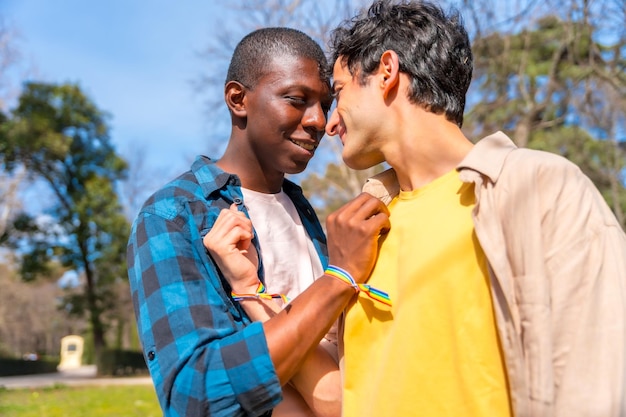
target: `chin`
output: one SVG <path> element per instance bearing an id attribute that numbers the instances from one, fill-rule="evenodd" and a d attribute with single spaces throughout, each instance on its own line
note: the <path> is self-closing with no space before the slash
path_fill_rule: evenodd
<path id="1" fill-rule="evenodd" d="M 374 158 L 369 158 L 363 155 L 351 155 L 342 154 L 342 158 L 345 164 L 350 168 L 356 170 L 364 170 L 372 167 L 384 161 L 384 159 Z"/>
<path id="2" fill-rule="evenodd" d="M 306 168 L 308 165 L 308 163 L 303 164 L 305 165 L 298 165 L 289 169 L 285 170 L 285 173 L 288 174 L 293 175 L 302 173 Z"/>
<path id="3" fill-rule="evenodd" d="M 342 155 L 343 162 L 350 168 L 356 170 L 361 170 L 369 168 L 371 165 L 366 164 L 364 160 L 360 160 L 357 158 Z"/>

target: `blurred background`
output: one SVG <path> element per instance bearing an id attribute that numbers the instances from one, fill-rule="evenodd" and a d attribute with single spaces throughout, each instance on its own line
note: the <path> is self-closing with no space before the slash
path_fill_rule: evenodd
<path id="1" fill-rule="evenodd" d="M 26 361 L 59 360 L 62 337 L 72 334 L 85 338 L 84 362 L 99 363 L 107 352 L 139 352 L 139 347 L 126 275 L 125 249 L 131 223 L 144 200 L 160 186 L 188 168 L 196 154 L 219 158 L 228 138 L 230 123 L 222 98 L 223 84 L 231 52 L 238 41 L 251 30 L 267 26 L 289 26 L 304 30 L 325 48 L 331 29 L 370 1 L 344 0 L 263 0 L 217 1 L 111 0 L 104 2 L 25 0 L 0 0 L 0 357 Z M 473 43 L 475 67 L 463 129 L 473 141 L 501 129 L 521 146 L 556 152 L 578 164 L 601 191 L 623 227 L 625 223 L 626 195 L 624 184 L 626 129 L 626 3 L 622 0 L 467 0 L 438 2 L 446 9 L 455 6 L 463 15 Z M 358 193 L 365 178 L 383 167 L 355 173 L 341 164 L 339 141 L 326 137 L 308 169 L 296 177 L 322 217 Z"/>

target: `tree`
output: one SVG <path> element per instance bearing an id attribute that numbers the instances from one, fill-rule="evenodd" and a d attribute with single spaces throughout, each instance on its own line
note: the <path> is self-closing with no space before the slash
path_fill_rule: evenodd
<path id="1" fill-rule="evenodd" d="M 469 108 L 465 128 L 470 137 L 478 138 L 497 129 L 507 131 L 519 146 L 546 150 L 563 155 L 581 167 L 594 182 L 611 206 L 622 226 L 626 226 L 624 213 L 626 197 L 623 174 L 626 163 L 624 148 L 626 125 L 626 37 L 623 25 L 626 13 L 622 3 L 606 0 L 592 3 L 584 0 L 571 0 L 558 8 L 540 9 L 538 3 L 525 2 L 528 7 L 520 7 L 524 12 L 516 16 L 510 31 L 490 31 L 486 28 L 478 28 L 474 43 L 475 69 L 472 101 L 476 104 Z M 612 11 L 612 16 L 621 16 L 621 26 L 614 24 L 615 31 L 605 32 L 611 22 L 603 19 L 607 9 Z M 604 8 L 603 16 L 596 14 Z"/>
<path id="2" fill-rule="evenodd" d="M 45 210 L 47 215 L 34 217 L 25 213 L 14 224 L 15 232 L 10 240 L 15 244 L 21 244 L 21 277 L 26 280 L 32 280 L 48 271 L 53 260 L 80 273 L 85 279 L 84 291 L 67 298 L 66 305 L 73 314 L 87 314 L 91 328 L 96 358 L 105 346 L 105 313 L 113 308 L 116 300 L 112 290 L 116 281 L 125 279 L 125 250 L 129 228 L 113 186 L 124 177 L 127 168 L 124 160 L 117 156 L 109 139 L 105 115 L 83 94 L 78 86 L 69 84 L 57 85 L 38 83 L 27 83 L 18 104 L 7 121 L 2 124 L 0 154 L 5 169 L 11 172 L 22 165 L 30 176 L 43 182 L 52 193 L 53 199 Z"/>

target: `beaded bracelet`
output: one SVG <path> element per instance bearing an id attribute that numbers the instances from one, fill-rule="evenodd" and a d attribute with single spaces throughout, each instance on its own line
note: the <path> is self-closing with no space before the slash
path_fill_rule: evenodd
<path id="1" fill-rule="evenodd" d="M 371 298 L 386 305 L 391 306 L 392 304 L 388 294 L 367 284 L 360 284 L 356 282 L 348 272 L 334 265 L 329 265 L 325 271 L 325 274 L 338 279 L 353 287 L 358 292 L 364 292 Z"/>
<path id="2" fill-rule="evenodd" d="M 268 294 L 266 288 L 263 283 L 259 281 L 256 292 L 253 294 L 239 294 L 231 291 L 231 296 L 234 301 L 240 301 L 246 299 L 278 299 L 278 298 L 282 299 L 284 303 L 288 303 L 288 297 L 283 294 Z"/>

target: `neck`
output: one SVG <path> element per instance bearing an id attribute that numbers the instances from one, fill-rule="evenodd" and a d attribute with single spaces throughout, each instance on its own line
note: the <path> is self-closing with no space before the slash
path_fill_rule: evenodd
<path id="1" fill-rule="evenodd" d="M 277 172 L 269 172 L 260 165 L 258 159 L 250 155 L 245 147 L 237 147 L 231 139 L 224 154 L 215 164 L 225 171 L 237 175 L 241 181 L 243 187 L 255 191 L 263 193 L 274 194 L 281 191 L 284 178 L 284 174 Z"/>
<path id="2" fill-rule="evenodd" d="M 410 191 L 421 187 L 444 175 L 454 169 L 472 149 L 473 145 L 463 134 L 459 127 L 455 124 L 446 120 L 443 115 L 437 115 L 422 110 L 405 115 L 395 125 L 400 127 L 395 140 L 389 142 L 389 146 L 383 152 L 387 161 L 395 170 L 402 191 Z"/>

